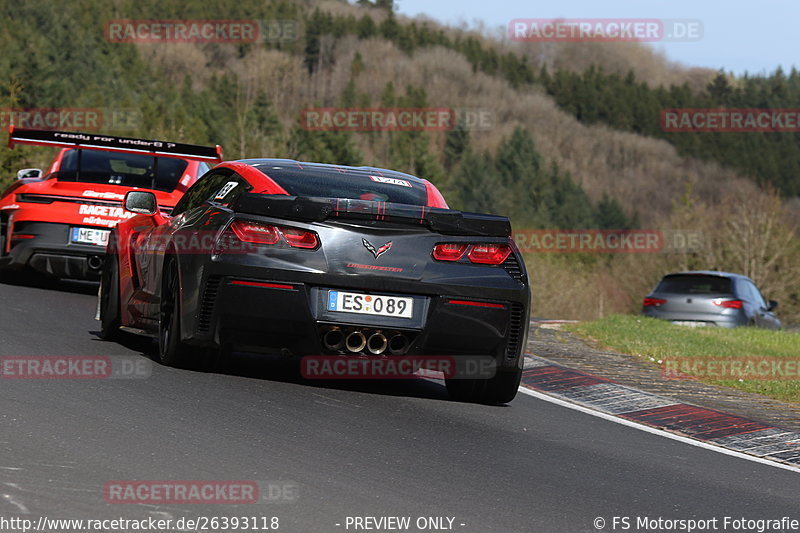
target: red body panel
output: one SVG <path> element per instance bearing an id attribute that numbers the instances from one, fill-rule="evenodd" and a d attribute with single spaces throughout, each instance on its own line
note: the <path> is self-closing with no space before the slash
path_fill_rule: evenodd
<path id="1" fill-rule="evenodd" d="M 261 171 L 247 164 L 239 162 L 225 162 L 215 167 L 229 168 L 235 171 L 252 185 L 254 191 L 263 194 L 277 194 L 288 195 L 287 191 Z"/>
<path id="2" fill-rule="evenodd" d="M 164 255 L 163 251 L 150 250 L 144 253 L 137 253 L 155 232 L 162 233 L 167 229 L 170 218 L 159 213 L 155 215 L 137 215 L 117 226 L 117 254 L 119 261 L 120 302 L 124 302 L 120 309 L 121 324 L 136 327 L 142 327 L 141 319 L 152 314 L 146 307 L 152 304 L 157 296 L 154 292 L 159 283 Z"/>

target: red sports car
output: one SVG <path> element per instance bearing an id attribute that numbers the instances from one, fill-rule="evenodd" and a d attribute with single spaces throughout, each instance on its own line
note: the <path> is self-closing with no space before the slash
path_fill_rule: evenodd
<path id="1" fill-rule="evenodd" d="M 135 215 L 124 209 L 122 203 L 125 193 L 131 190 L 151 190 L 156 196 L 160 205 L 168 213 L 188 188 L 214 164 L 222 160 L 222 148 L 84 133 L 19 129 L 10 126 L 9 146 L 27 144 L 61 148 L 46 173 L 38 169 L 25 169 L 18 172 L 17 181 L 5 190 L 0 198 L 0 269 L 31 269 L 51 276 L 78 279 L 98 279 L 111 227 Z"/>

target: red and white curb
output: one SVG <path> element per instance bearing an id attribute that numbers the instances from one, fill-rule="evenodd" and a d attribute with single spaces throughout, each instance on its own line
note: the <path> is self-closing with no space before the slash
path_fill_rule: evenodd
<path id="1" fill-rule="evenodd" d="M 539 357 L 527 355 L 522 380 L 522 386 L 550 397 L 597 412 L 632 423 L 641 425 L 674 435 L 761 459 L 757 461 L 790 466 L 792 470 L 800 471 L 800 433 L 783 429 L 739 416 L 676 401 L 667 397 L 641 391 L 615 383 L 611 380 L 568 368 Z"/>

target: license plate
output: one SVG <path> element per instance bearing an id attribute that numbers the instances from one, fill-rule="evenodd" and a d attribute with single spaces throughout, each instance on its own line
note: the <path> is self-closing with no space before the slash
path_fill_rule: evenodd
<path id="1" fill-rule="evenodd" d="M 110 230 L 87 228 L 72 228 L 71 233 L 71 242 L 81 244 L 90 244 L 100 246 L 107 246 Z"/>
<path id="2" fill-rule="evenodd" d="M 704 327 L 707 325 L 705 322 L 697 321 L 672 321 L 672 324 L 677 325 L 696 328 L 697 327 Z"/>
<path id="3" fill-rule="evenodd" d="M 413 314 L 413 298 L 381 295 L 371 295 L 339 291 L 328 291 L 327 311 L 332 311 L 411 319 Z"/>

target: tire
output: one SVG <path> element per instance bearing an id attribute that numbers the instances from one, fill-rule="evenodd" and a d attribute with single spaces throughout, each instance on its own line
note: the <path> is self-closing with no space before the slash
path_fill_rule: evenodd
<path id="1" fill-rule="evenodd" d="M 119 288 L 119 261 L 116 253 L 107 253 L 101 275 L 99 308 L 100 314 L 101 327 L 99 335 L 101 339 L 108 341 L 116 340 L 119 337 L 121 318 Z"/>
<path id="2" fill-rule="evenodd" d="M 445 379 L 446 388 L 451 399 L 455 401 L 473 403 L 479 402 L 480 394 L 487 380 L 473 379 L 462 379 L 454 378 L 452 379 Z"/>
<path id="3" fill-rule="evenodd" d="M 180 339 L 180 291 L 177 262 L 174 258 L 167 258 L 162 280 L 161 302 L 159 316 L 158 341 L 158 361 L 165 365 L 182 368 L 187 366 L 189 349 Z"/>
<path id="4" fill-rule="evenodd" d="M 498 372 L 492 379 L 445 379 L 446 386 L 451 399 L 463 402 L 489 404 L 504 404 L 513 400 L 517 393 L 521 381 L 522 369 L 517 369 L 513 371 Z"/>
<path id="5" fill-rule="evenodd" d="M 513 371 L 498 372 L 494 377 L 487 381 L 484 393 L 484 399 L 483 403 L 494 403 L 503 404 L 508 403 L 513 400 L 518 391 L 522 375 L 522 369 L 517 369 Z"/>

